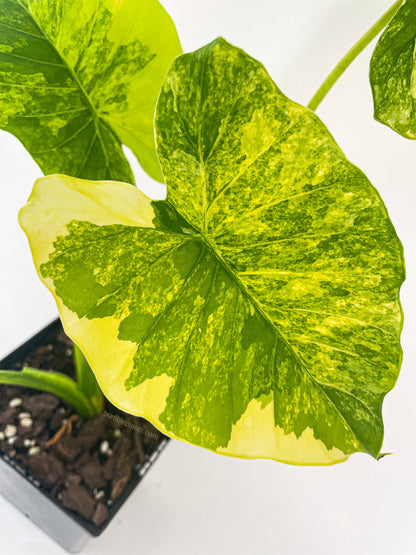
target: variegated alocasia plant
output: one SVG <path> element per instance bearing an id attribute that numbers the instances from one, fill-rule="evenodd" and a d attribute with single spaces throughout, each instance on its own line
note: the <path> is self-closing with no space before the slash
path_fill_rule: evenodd
<path id="1" fill-rule="evenodd" d="M 171 62 L 181 51 L 175 25 L 157 0 L 124 0 L 117 2 L 110 0 L 0 0 L 0 128 L 12 133 L 23 143 L 45 174 L 59 171 L 71 175 L 91 179 L 117 179 L 132 183 L 134 178 L 121 147 L 122 143 L 129 146 L 145 170 L 155 179 L 161 181 L 162 177 L 154 145 L 153 118 L 156 101 L 165 74 Z"/>
<path id="2" fill-rule="evenodd" d="M 399 337 L 403 321 L 398 294 L 404 275 L 403 250 L 378 194 L 361 171 L 347 160 L 324 125 L 313 113 L 288 99 L 273 83 L 262 64 L 220 38 L 196 52 L 178 57 L 169 71 L 159 97 L 155 119 L 158 155 L 167 184 L 167 201 L 152 201 L 130 185 L 113 182 L 91 182 L 58 175 L 39 179 L 19 219 L 28 236 L 38 273 L 55 297 L 67 332 L 85 353 L 106 396 L 123 410 L 146 417 L 167 434 L 223 454 L 245 457 L 264 457 L 297 464 L 333 464 L 361 451 L 378 458 L 383 436 L 381 401 L 396 381 L 401 360 Z"/>

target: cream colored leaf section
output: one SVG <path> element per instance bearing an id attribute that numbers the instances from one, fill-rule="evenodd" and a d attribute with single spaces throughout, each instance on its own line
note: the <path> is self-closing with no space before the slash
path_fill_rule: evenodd
<path id="1" fill-rule="evenodd" d="M 27 235 L 34 260 L 37 268 L 42 264 L 48 261 L 49 255 L 54 249 L 53 244 L 57 237 L 67 235 L 67 224 L 74 220 L 87 222 L 98 225 L 110 225 L 117 224 L 153 228 L 154 211 L 151 204 L 152 201 L 137 189 L 128 184 L 108 181 L 94 182 L 61 175 L 52 175 L 37 180 L 27 203 L 21 210 L 19 216 L 19 223 Z M 42 211 L 37 210 L 37 206 L 42 206 Z"/>
<path id="2" fill-rule="evenodd" d="M 133 369 L 133 356 L 137 348 L 136 344 L 118 339 L 119 319 L 112 317 L 97 319 L 80 318 L 65 306 L 60 297 L 56 295 L 52 279 L 44 279 L 40 274 L 39 269 L 42 264 L 48 261 L 50 253 L 54 251 L 54 243 L 57 237 L 67 234 L 67 224 L 74 220 L 85 221 L 98 225 L 108 225 L 117 224 L 152 228 L 154 213 L 150 200 L 137 189 L 128 184 L 112 182 L 92 182 L 59 175 L 54 175 L 37 180 L 27 204 L 20 210 L 19 219 L 21 225 L 28 237 L 33 257 L 39 276 L 52 293 L 57 304 L 65 330 L 69 337 L 80 346 L 90 364 L 105 395 L 115 404 L 124 410 L 147 418 L 160 428 L 164 427 L 150 415 L 159 414 L 163 411 L 170 386 L 173 380 L 165 375 L 147 380 L 131 392 L 127 392 L 123 383 Z"/>
<path id="3" fill-rule="evenodd" d="M 54 294 L 58 306 L 64 328 L 69 337 L 80 346 L 95 374 L 98 382 L 106 397 L 118 408 L 130 414 L 143 417 L 152 422 L 159 429 L 165 432 L 165 427 L 155 415 L 161 415 L 166 405 L 166 399 L 174 380 L 165 374 L 145 381 L 134 389 L 127 391 L 124 385 L 125 381 L 133 370 L 133 357 L 137 349 L 137 345 L 131 342 L 118 339 L 118 329 L 121 321 L 113 317 L 97 319 L 78 318 L 76 314 L 68 309 L 59 297 Z M 53 287 L 48 284 L 48 288 L 54 293 Z M 47 280 L 50 284 L 52 280 Z"/>
<path id="4" fill-rule="evenodd" d="M 285 434 L 283 429 L 274 425 L 273 402 L 262 408 L 261 402 L 253 399 L 242 416 L 232 428 L 230 441 L 225 448 L 218 448 L 218 452 L 227 455 L 246 457 L 249 452 L 251 458 L 271 458 L 288 464 L 307 465 L 330 465 L 345 461 L 349 457 L 337 448 L 328 449 L 323 442 L 315 438 L 312 428 L 306 428 L 298 438 L 294 433 Z"/>

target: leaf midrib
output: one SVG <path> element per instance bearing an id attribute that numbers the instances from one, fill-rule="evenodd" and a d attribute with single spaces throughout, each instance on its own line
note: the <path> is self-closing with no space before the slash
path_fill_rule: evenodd
<path id="1" fill-rule="evenodd" d="M 119 142 L 120 142 L 115 132 L 99 115 L 88 94 L 78 77 L 56 45 L 52 41 L 41 26 L 32 11 L 29 2 L 20 2 L 20 4 L 32 20 L 41 34 L 38 38 L 42 38 L 47 41 L 63 62 L 63 66 L 67 71 L 78 87 L 88 107 L 91 112 L 96 134 L 100 142 L 106 163 L 106 167 L 109 172 L 109 176 L 114 179 L 117 179 L 117 175 L 113 176 L 109 161 L 107 150 L 100 131 L 99 124 L 106 125 L 110 133 L 114 135 Z"/>
<path id="2" fill-rule="evenodd" d="M 358 437 L 355 431 L 335 404 L 325 391 L 324 387 L 309 371 L 306 364 L 294 349 L 289 341 L 277 327 L 255 298 L 251 295 L 242 281 L 216 248 L 215 237 L 211 240 L 208 235 L 208 231 L 209 213 L 212 207 L 223 194 L 227 190 L 263 155 L 270 150 L 274 144 L 296 126 L 304 120 L 306 114 L 302 114 L 297 120 L 289 125 L 281 131 L 269 145 L 263 149 L 229 182 L 220 191 L 208 206 L 207 203 L 206 178 L 206 160 L 202 157 L 201 140 L 200 134 L 202 125 L 199 125 L 199 133 L 197 143 L 197 151 L 199 158 L 202 175 L 202 194 L 203 200 L 202 231 L 195 230 L 197 234 L 199 233 L 202 240 L 211 251 L 214 257 L 224 268 L 227 273 L 233 280 L 242 293 L 266 321 L 273 331 L 283 342 L 287 347 L 309 380 L 315 384 L 330 405 L 332 405 L 337 413 L 365 451 L 371 453 Z M 178 211 L 168 198 L 166 200 L 177 213 Z M 365 403 L 361 401 L 368 411 L 375 416 L 373 412 Z M 273 364 L 272 373 L 274 376 L 274 368 L 275 362 Z M 186 217 L 180 214 L 183 219 L 187 221 Z M 195 229 L 191 225 L 187 222 L 191 229 Z M 275 352 L 272 358 L 275 359 Z M 344 393 L 348 395 L 349 391 Z"/>
<path id="3" fill-rule="evenodd" d="M 336 412 L 357 440 L 359 444 L 367 453 L 372 454 L 371 450 L 368 449 L 359 438 L 353 428 L 330 397 L 326 393 L 324 387 L 309 371 L 305 363 L 300 356 L 296 353 L 291 344 L 274 323 L 258 302 L 250 293 L 238 277 L 236 273 L 218 251 L 215 244 L 210 239 L 206 233 L 196 230 L 187 222 L 191 229 L 194 229 L 197 235 L 192 238 L 198 241 L 198 235 L 207 248 L 211 251 L 216 261 L 220 264 L 235 283 L 245 298 L 249 301 L 265 320 L 276 335 L 276 338 L 279 337 L 287 347 L 309 380 L 314 383 L 330 405 L 334 408 Z M 165 202 L 170 204 L 171 208 L 177 212 L 186 222 L 187 220 L 167 198 Z M 332 387 L 348 395 L 355 397 L 354 395 L 329 384 L 325 387 Z M 358 401 L 373 415 L 377 417 L 373 411 L 361 400 Z M 275 362 L 273 359 L 272 379 L 275 373 L 274 370 Z M 184 237 L 189 238 L 189 236 L 184 234 Z"/>
<path id="4" fill-rule="evenodd" d="M 320 382 L 310 373 L 306 364 L 300 356 L 296 352 L 287 338 L 275 324 L 254 297 L 250 293 L 235 272 L 211 243 L 207 237 L 203 235 L 203 239 L 211 250 L 215 257 L 224 267 L 227 273 L 239 287 L 243 294 L 261 315 L 266 321 L 276 335 L 282 340 L 298 363 L 310 381 L 315 384 L 330 405 L 332 405 L 343 421 L 366 452 L 371 453 L 358 437 L 353 428 L 339 409 L 325 391 L 324 385 Z M 372 414 L 376 417 L 373 411 L 361 400 L 358 401 Z M 333 387 L 346 394 L 355 397 L 354 395 L 329 384 L 327 387 Z M 273 359 L 272 377 L 275 372 L 275 353 Z"/>

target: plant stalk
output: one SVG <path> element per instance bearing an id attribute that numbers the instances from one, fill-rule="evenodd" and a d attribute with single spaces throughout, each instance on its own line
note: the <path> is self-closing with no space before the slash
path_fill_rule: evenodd
<path id="1" fill-rule="evenodd" d="M 88 362 L 80 348 L 73 342 L 73 359 L 76 372 L 77 382 L 79 388 L 89 400 L 90 404 L 92 404 L 97 414 L 103 411 L 104 407 L 104 397 L 96 378 Z"/>
<path id="2" fill-rule="evenodd" d="M 21 371 L 5 370 L 0 370 L 0 384 L 18 385 L 35 389 L 54 394 L 58 396 L 72 406 L 79 415 L 83 418 L 89 418 L 95 415 L 97 411 L 95 406 L 79 387 L 77 383 L 69 377 L 61 373 L 50 371 L 44 371 L 28 367 L 24 367 Z"/>
<path id="3" fill-rule="evenodd" d="M 380 18 L 355 44 L 338 63 L 318 89 L 310 101 L 307 106 L 310 110 L 315 111 L 336 82 L 342 75 L 349 66 L 356 58 L 367 46 L 387 25 L 402 5 L 403 0 L 397 0 Z"/>

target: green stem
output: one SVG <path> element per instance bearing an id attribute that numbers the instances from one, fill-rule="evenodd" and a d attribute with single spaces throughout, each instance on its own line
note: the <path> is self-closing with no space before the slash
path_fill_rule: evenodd
<path id="1" fill-rule="evenodd" d="M 95 376 L 89 364 L 80 348 L 73 342 L 73 357 L 76 374 L 77 383 L 79 388 L 90 401 L 90 403 L 95 407 L 95 413 L 99 413 L 103 411 L 104 407 L 104 398 Z"/>
<path id="2" fill-rule="evenodd" d="M 307 106 L 310 110 L 315 111 L 329 91 L 344 72 L 355 59 L 366 47 L 386 26 L 401 6 L 404 0 L 397 0 L 381 17 L 358 41 L 339 62 L 331 72 L 319 88 L 310 101 Z"/>
<path id="3" fill-rule="evenodd" d="M 83 418 L 89 418 L 97 412 L 90 400 L 82 391 L 76 382 L 64 374 L 56 372 L 39 370 L 34 368 L 25 367 L 20 371 L 4 370 L 0 370 L 0 384 L 18 385 L 35 389 L 54 394 L 58 396 L 72 406 L 79 415 Z"/>

